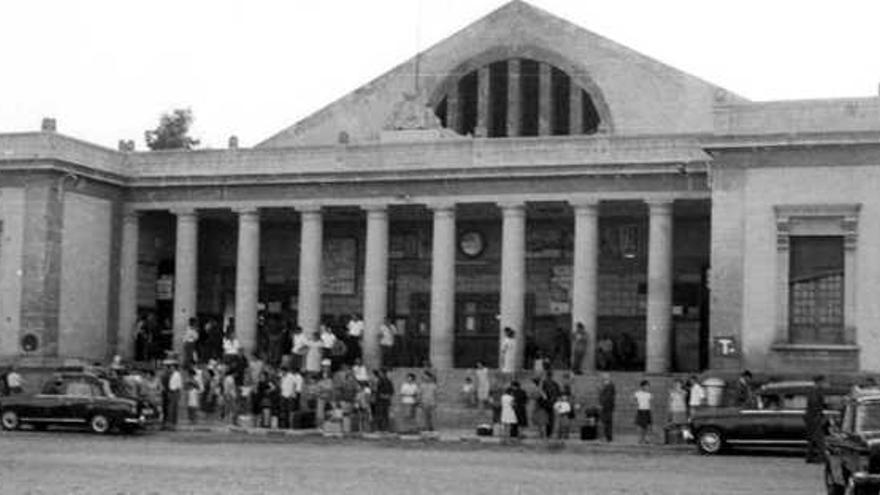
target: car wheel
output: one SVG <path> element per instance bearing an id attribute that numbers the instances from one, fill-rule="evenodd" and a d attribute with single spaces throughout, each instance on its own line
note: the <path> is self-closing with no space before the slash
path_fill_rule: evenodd
<path id="1" fill-rule="evenodd" d="M 16 412 L 12 410 L 7 410 L 2 412 L 2 416 L 0 416 L 0 421 L 4 430 L 17 430 L 20 426 L 20 421 L 18 416 Z"/>
<path id="2" fill-rule="evenodd" d="M 827 463 L 824 472 L 824 479 L 828 495 L 844 495 L 844 486 L 836 483 L 835 482 L 831 468 Z"/>
<path id="3" fill-rule="evenodd" d="M 709 455 L 716 454 L 722 451 L 724 444 L 724 440 L 721 432 L 716 428 L 704 428 L 698 432 L 696 444 L 701 453 Z"/>
<path id="4" fill-rule="evenodd" d="M 98 414 L 99 415 L 92 416 L 89 422 L 90 429 L 95 433 L 100 434 L 105 434 L 109 432 L 111 428 L 111 424 L 109 420 L 106 416 Z"/>

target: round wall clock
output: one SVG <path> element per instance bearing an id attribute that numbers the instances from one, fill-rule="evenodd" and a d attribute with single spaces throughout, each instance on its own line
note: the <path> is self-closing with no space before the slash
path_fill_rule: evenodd
<path id="1" fill-rule="evenodd" d="M 459 236 L 459 248 L 464 255 L 473 258 L 479 256 L 485 248 L 485 242 L 484 237 L 480 232 L 474 231 L 467 231 Z"/>

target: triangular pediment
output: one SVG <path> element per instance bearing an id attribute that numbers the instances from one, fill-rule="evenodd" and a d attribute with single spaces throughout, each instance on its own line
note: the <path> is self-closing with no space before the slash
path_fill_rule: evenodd
<path id="1" fill-rule="evenodd" d="M 379 140 L 403 100 L 411 97 L 416 86 L 415 67 L 418 62 L 419 100 L 437 105 L 444 90 L 456 76 L 496 61 L 515 58 L 540 60 L 564 71 L 590 95 L 602 117 L 601 131 L 617 135 L 708 133 L 713 129 L 713 109 L 717 103 L 733 103 L 747 101 L 733 93 L 655 60 L 522 1 L 513 1 L 433 46 L 388 72 L 261 143 L 259 147 L 279 147 L 371 142 Z"/>

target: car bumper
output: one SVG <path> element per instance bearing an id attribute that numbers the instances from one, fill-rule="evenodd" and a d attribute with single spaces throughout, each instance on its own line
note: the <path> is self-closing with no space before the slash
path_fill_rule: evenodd
<path id="1" fill-rule="evenodd" d="M 858 486 L 870 485 L 873 486 L 880 486 L 880 474 L 874 474 L 862 472 L 857 472 L 852 475 L 851 478 L 854 484 Z"/>

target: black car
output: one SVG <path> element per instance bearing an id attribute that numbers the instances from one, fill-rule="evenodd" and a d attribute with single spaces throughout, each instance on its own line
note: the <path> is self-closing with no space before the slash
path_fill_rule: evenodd
<path id="1" fill-rule="evenodd" d="M 690 435 L 695 442 L 699 451 L 705 454 L 717 454 L 727 448 L 740 447 L 805 447 L 807 443 L 804 416 L 808 394 L 817 386 L 811 381 L 786 381 L 766 384 L 760 387 L 757 392 L 757 403 L 755 407 L 702 407 L 694 413 L 689 426 Z M 833 417 L 838 415 L 844 399 L 848 392 L 848 388 L 830 387 L 824 392 L 829 409 L 825 411 L 827 416 Z"/>
<path id="2" fill-rule="evenodd" d="M 124 432 L 132 432 L 152 424 L 158 416 L 155 407 L 144 401 L 120 395 L 124 388 L 110 379 L 89 373 L 66 373 L 55 375 L 45 383 L 40 393 L 34 394 L 23 394 L 6 397 L 0 403 L 0 423 L 5 430 L 14 430 L 25 424 L 41 429 L 51 425 L 86 426 L 95 433 L 105 434 L 115 428 Z"/>
<path id="3" fill-rule="evenodd" d="M 869 393 L 854 395 L 846 401 L 845 409 L 839 422 L 834 422 L 826 439 L 826 448 L 825 483 L 829 495 L 858 494 L 880 494 L 880 391 L 873 391 Z"/>

